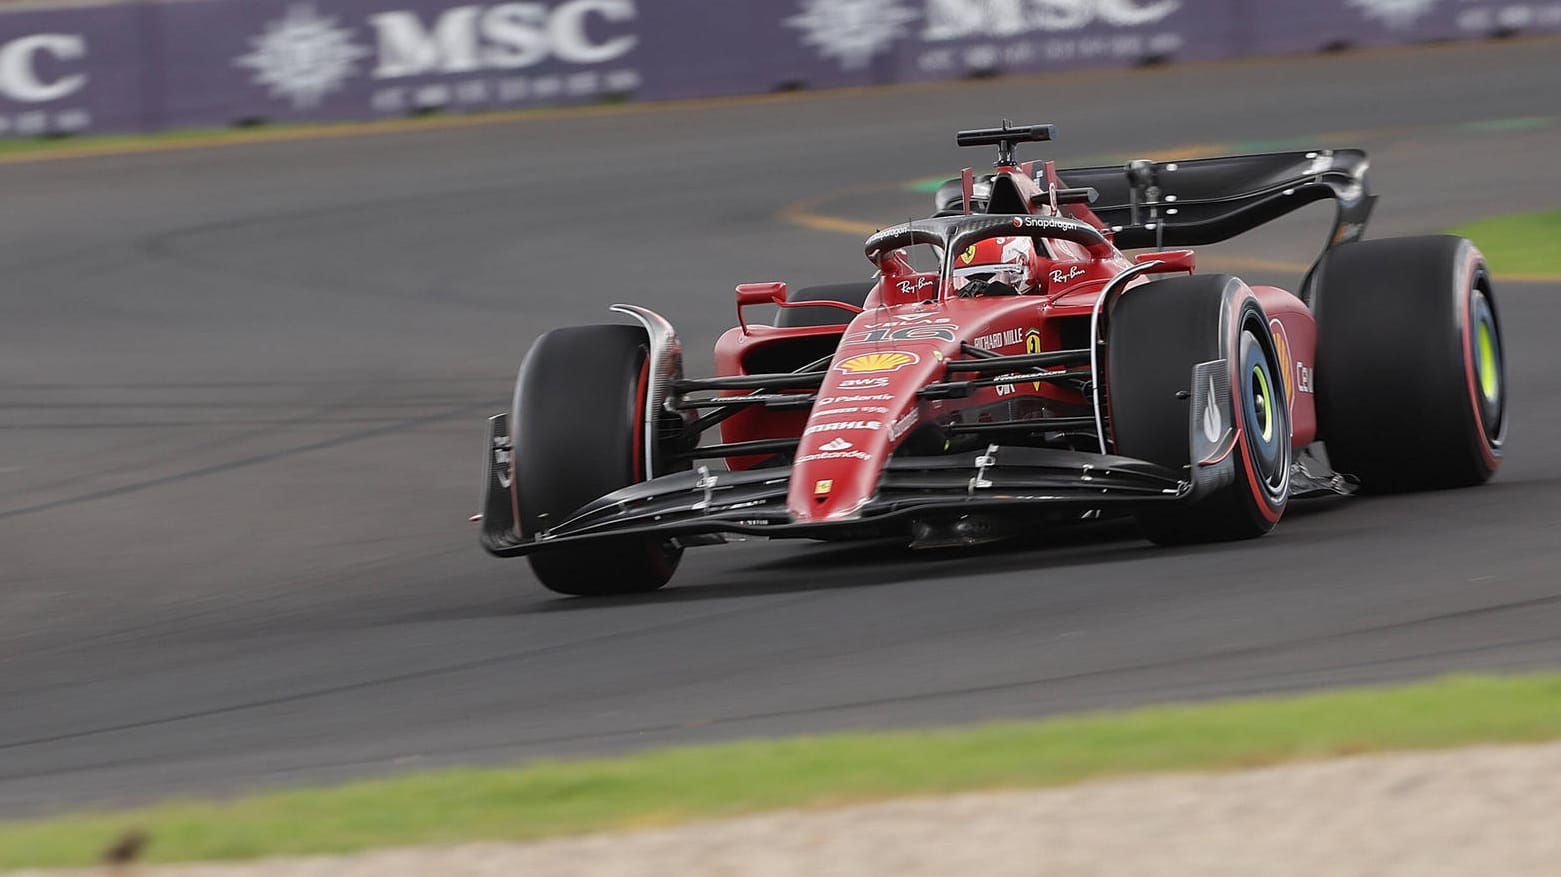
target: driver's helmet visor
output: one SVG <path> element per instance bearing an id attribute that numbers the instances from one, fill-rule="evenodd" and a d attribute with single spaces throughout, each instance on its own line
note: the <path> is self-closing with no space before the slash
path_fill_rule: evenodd
<path id="1" fill-rule="evenodd" d="M 1034 251 L 1032 242 L 1027 238 L 995 238 L 982 241 L 955 257 L 952 272 L 955 289 L 960 288 L 971 279 L 1006 283 L 1018 289 L 1027 276 L 1029 263 Z"/>

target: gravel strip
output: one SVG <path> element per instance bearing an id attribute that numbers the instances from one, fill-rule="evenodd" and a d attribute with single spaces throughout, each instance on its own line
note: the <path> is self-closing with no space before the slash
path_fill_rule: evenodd
<path id="1" fill-rule="evenodd" d="M 41 877 L 88 874 L 145 877 L 380 877 L 539 875 L 625 877 L 632 875 L 864 875 L 1186 875 L 1190 877 L 1319 875 L 1561 875 L 1561 743 L 1374 755 L 1215 774 L 1172 774 L 1093 782 L 1064 788 L 955 795 L 825 810 L 791 811 L 669 828 L 526 843 L 384 850 L 350 856 L 277 859 L 243 864 L 171 866 L 113 870 L 20 872 Z"/>

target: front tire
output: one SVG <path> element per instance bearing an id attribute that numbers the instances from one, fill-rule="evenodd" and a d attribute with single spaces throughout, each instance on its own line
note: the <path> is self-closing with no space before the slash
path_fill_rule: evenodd
<path id="1" fill-rule="evenodd" d="M 517 380 L 512 419 L 514 483 L 521 536 L 532 537 L 567 520 L 580 506 L 611 492 L 649 478 L 644 444 L 649 353 L 645 332 L 637 326 L 600 325 L 554 329 L 538 339 L 527 355 Z M 683 549 L 663 540 L 627 537 L 619 542 L 544 550 L 527 556 L 538 579 L 550 590 L 568 595 L 595 596 L 648 592 L 664 586 L 675 570 Z"/>
<path id="2" fill-rule="evenodd" d="M 1126 292 L 1116 305 L 1109 324 L 1107 374 L 1112 434 L 1119 454 L 1156 463 L 1194 478 L 1191 436 L 1192 398 L 1203 388 L 1193 386 L 1195 368 L 1201 363 L 1222 362 L 1229 380 L 1217 382 L 1228 393 L 1235 416 L 1234 445 L 1229 451 L 1234 477 L 1186 505 L 1152 507 L 1134 515 L 1145 536 L 1158 544 L 1184 544 L 1254 538 L 1271 530 L 1287 508 L 1292 453 L 1290 424 L 1281 367 L 1265 314 L 1246 284 L 1227 274 L 1159 279 Z"/>
<path id="3" fill-rule="evenodd" d="M 1468 240 L 1450 236 L 1423 236 L 1348 243 L 1333 249 L 1319 267 L 1314 289 L 1318 331 L 1316 390 L 1319 431 L 1334 469 L 1357 477 L 1367 492 L 1392 492 L 1472 486 L 1487 481 L 1500 465 L 1506 429 L 1506 379 L 1499 321 L 1484 258 Z"/>

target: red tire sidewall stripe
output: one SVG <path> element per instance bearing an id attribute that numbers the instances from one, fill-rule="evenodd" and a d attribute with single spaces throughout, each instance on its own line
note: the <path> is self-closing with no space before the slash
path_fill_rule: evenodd
<path id="1" fill-rule="evenodd" d="M 647 480 L 645 453 L 648 426 L 645 422 L 647 403 L 647 391 L 649 360 L 648 356 L 641 365 L 635 392 L 635 411 L 633 422 L 635 428 L 632 443 L 632 476 L 635 483 Z"/>
<path id="2" fill-rule="evenodd" d="M 1483 395 L 1478 385 L 1477 368 L 1474 355 L 1472 315 L 1472 304 L 1474 281 L 1481 258 L 1480 252 L 1471 245 L 1467 248 L 1466 263 L 1460 272 L 1463 279 L 1458 291 L 1461 311 L 1461 342 L 1468 393 L 1476 427 L 1479 450 L 1488 467 L 1493 471 L 1500 465 L 1500 458 L 1495 455 L 1488 439 L 1488 431 L 1483 412 Z"/>
<path id="3" fill-rule="evenodd" d="M 1241 449 L 1241 459 L 1245 480 L 1253 496 L 1257 510 L 1268 523 L 1273 524 L 1280 520 L 1283 510 L 1283 503 L 1276 509 L 1259 482 L 1261 478 L 1255 465 L 1248 433 L 1244 428 L 1242 382 L 1239 376 L 1243 366 L 1239 361 L 1240 338 L 1243 331 L 1242 312 L 1247 298 L 1251 296 L 1250 291 L 1246 296 L 1237 296 L 1234 300 L 1234 307 L 1232 315 L 1232 337 L 1233 347 L 1228 358 L 1231 362 L 1231 388 L 1230 397 L 1233 410 L 1233 418 L 1237 434 L 1237 443 Z"/>

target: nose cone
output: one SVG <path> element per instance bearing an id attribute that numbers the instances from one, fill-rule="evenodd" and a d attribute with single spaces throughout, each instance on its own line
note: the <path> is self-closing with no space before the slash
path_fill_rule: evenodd
<path id="1" fill-rule="evenodd" d="M 946 355 L 929 344 L 905 344 L 892 349 L 852 343 L 849 333 L 819 392 L 795 458 L 788 496 L 788 508 L 795 522 L 804 523 L 852 519 L 875 492 L 881 473 L 898 441 L 914 422 L 920 410 L 916 390 L 941 368 Z"/>
<path id="2" fill-rule="evenodd" d="M 810 423 L 799 447 L 793 470 L 788 497 L 788 508 L 796 522 L 811 522 L 846 519 L 853 515 L 875 490 L 881 468 L 889 453 L 889 421 L 886 415 L 865 414 L 846 418 L 829 417 Z"/>

